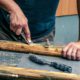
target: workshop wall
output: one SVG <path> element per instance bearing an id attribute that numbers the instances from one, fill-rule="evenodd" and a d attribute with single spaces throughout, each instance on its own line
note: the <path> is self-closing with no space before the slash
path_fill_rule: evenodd
<path id="1" fill-rule="evenodd" d="M 60 0 L 60 1 L 58 8 L 56 16 L 57 14 L 56 22 L 56 26 L 55 24 L 56 28 L 56 33 L 54 42 L 57 44 L 66 44 L 70 42 L 77 41 L 79 37 L 79 33 L 80 35 L 79 30 L 80 32 L 79 26 L 80 22 L 79 21 L 79 15 L 78 14 L 80 11 L 77 11 L 79 10 L 77 9 L 79 4 L 78 5 L 76 4 L 80 2 L 76 2 L 80 0 Z M 80 7 L 79 9 L 80 10 Z"/>

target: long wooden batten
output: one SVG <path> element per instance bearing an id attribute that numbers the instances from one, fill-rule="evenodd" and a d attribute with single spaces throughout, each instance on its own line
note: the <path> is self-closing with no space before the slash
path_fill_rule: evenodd
<path id="1" fill-rule="evenodd" d="M 14 67 L 4 66 L 0 66 L 0 72 L 4 71 L 3 72 L 5 73 L 6 72 L 16 75 L 19 75 L 15 77 L 21 76 L 27 78 L 38 79 L 42 79 L 49 78 L 63 80 L 80 80 L 80 75 L 68 73 L 58 72 L 51 71 L 43 70 L 32 69 L 24 68 Z"/>
<path id="2" fill-rule="evenodd" d="M 53 47 L 55 46 L 47 48 L 42 45 L 38 44 L 33 44 L 29 45 L 24 43 L 17 42 L 7 41 L 0 41 L 0 49 L 3 50 L 17 51 L 20 52 L 27 52 L 25 53 L 29 52 L 37 54 L 44 55 L 57 56 L 61 56 L 62 48 L 63 47 Z"/>

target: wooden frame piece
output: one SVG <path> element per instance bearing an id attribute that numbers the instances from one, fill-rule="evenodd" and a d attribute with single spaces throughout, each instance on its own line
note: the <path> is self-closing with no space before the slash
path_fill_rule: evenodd
<path id="1" fill-rule="evenodd" d="M 62 48 L 61 46 L 55 47 L 55 46 L 47 48 L 45 46 L 38 44 L 32 44 L 30 45 L 18 42 L 6 41 L 0 41 L 0 49 L 3 50 L 16 51 L 21 52 L 25 52 L 25 53 L 29 52 L 42 55 L 56 56 L 61 56 Z"/>
<path id="2" fill-rule="evenodd" d="M 43 70 L 32 69 L 24 68 L 13 67 L 5 66 L 0 66 L 0 71 L 3 72 L 1 71 L 6 72 L 8 72 L 12 74 L 17 75 L 17 77 L 22 77 L 27 79 L 27 78 L 38 79 L 42 79 L 49 78 L 61 80 L 80 80 L 80 75 L 68 73 L 58 72 L 51 71 Z M 31 79 L 29 79 L 29 80 L 30 80 Z"/>

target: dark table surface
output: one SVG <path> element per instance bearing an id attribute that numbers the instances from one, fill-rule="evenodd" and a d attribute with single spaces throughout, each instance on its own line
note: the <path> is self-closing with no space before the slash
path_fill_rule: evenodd
<path id="1" fill-rule="evenodd" d="M 42 66 L 34 63 L 29 60 L 28 58 L 31 53 L 27 54 L 16 52 L 2 51 L 0 51 L 0 64 L 3 65 L 15 66 L 25 68 L 29 68 L 43 70 L 55 71 L 59 71 L 58 72 L 60 71 L 52 67 L 50 67 L 46 65 Z M 80 74 L 80 61 L 72 61 L 64 59 L 60 57 L 54 57 L 48 56 L 36 55 L 38 56 L 42 59 L 49 61 L 56 61 L 56 62 L 68 65 L 72 67 L 72 73 Z"/>

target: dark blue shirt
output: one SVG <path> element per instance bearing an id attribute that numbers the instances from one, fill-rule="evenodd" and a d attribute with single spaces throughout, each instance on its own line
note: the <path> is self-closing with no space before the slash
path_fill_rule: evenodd
<path id="1" fill-rule="evenodd" d="M 21 8 L 28 20 L 28 22 L 31 33 L 32 38 L 38 38 L 44 36 L 48 34 L 52 31 L 53 28 L 54 30 L 55 20 L 55 15 L 59 0 L 15 0 L 16 2 Z"/>

